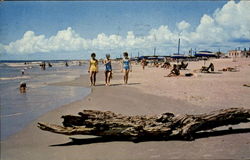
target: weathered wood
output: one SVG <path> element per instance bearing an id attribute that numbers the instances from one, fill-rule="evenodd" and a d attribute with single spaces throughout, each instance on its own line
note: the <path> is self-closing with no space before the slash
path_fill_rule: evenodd
<path id="1" fill-rule="evenodd" d="M 82 112 L 78 112 L 79 116 L 69 115 L 62 116 L 63 120 L 63 126 L 56 125 L 39 122 L 38 127 L 43 130 L 52 132 L 60 134 L 71 135 L 89 135 L 119 137 L 135 138 L 156 137 L 160 137 L 167 140 L 168 139 L 176 138 L 183 139 L 193 139 L 194 134 L 200 131 L 209 130 L 217 127 L 242 123 L 250 122 L 250 109 L 238 108 L 231 108 L 227 109 L 223 109 L 206 114 L 194 115 L 188 115 L 176 116 L 171 113 L 164 113 L 160 115 L 156 116 L 125 116 L 120 114 L 116 114 L 109 111 L 105 112 L 93 110 L 85 110 Z"/>

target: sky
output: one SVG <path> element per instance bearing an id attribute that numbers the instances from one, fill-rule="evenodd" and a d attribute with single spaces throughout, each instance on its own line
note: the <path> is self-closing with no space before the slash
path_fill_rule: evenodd
<path id="1" fill-rule="evenodd" d="M 13 2 L 0 2 L 0 60 L 18 60 L 47 59 L 88 59 L 91 53 L 95 52 L 98 58 L 102 58 L 109 52 L 113 58 L 119 57 L 124 51 L 128 52 L 130 56 L 145 55 L 152 55 L 155 47 L 157 55 L 170 55 L 177 52 L 178 39 L 181 38 L 180 53 L 188 54 L 189 50 L 209 50 L 214 52 L 219 51 L 226 52 L 237 47 L 246 48 L 250 48 L 250 1 L 92 1 L 62 1 L 58 2 L 44 1 L 31 2 L 27 1 Z"/>

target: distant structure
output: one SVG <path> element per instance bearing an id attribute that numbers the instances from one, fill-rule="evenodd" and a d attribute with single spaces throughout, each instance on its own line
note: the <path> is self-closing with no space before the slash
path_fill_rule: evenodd
<path id="1" fill-rule="evenodd" d="M 208 51 L 199 51 L 195 53 L 194 56 L 197 57 L 216 57 L 216 54 L 214 52 Z"/>
<path id="2" fill-rule="evenodd" d="M 250 47 L 248 51 L 245 49 L 243 51 L 241 50 L 232 50 L 228 51 L 227 57 L 228 56 L 229 57 L 233 57 L 231 58 L 236 57 L 238 58 L 243 57 L 250 57 Z"/>

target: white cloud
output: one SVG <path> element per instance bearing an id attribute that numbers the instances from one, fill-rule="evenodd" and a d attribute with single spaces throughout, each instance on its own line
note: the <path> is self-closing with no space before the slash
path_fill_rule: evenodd
<path id="1" fill-rule="evenodd" d="M 250 39 L 250 28 L 249 30 L 250 22 L 250 2 L 245 1 L 241 1 L 237 3 L 233 1 L 228 1 L 222 8 L 215 11 L 213 15 L 203 15 L 201 19 L 199 24 L 194 32 L 187 33 L 186 36 L 190 37 L 189 40 L 190 43 L 205 43 L 208 45 L 212 43 L 220 43 L 224 45 L 225 44 L 230 42 L 231 40 L 239 38 L 243 38 Z"/>
<path id="2" fill-rule="evenodd" d="M 207 43 L 209 44 L 211 42 L 222 42 L 224 38 L 223 30 L 220 26 L 216 25 L 216 23 L 214 19 L 210 16 L 205 14 L 202 18 L 201 17 L 200 23 L 197 27 L 195 31 L 196 32 L 191 32 L 189 35 L 190 39 L 188 40 L 191 42 L 199 43 L 200 42 Z"/>
<path id="3" fill-rule="evenodd" d="M 163 25 L 161 26 L 157 29 L 154 29 L 150 30 L 149 35 L 147 37 L 148 40 L 152 41 L 161 42 L 168 41 L 168 42 L 173 40 L 173 38 L 174 40 L 176 35 L 170 31 L 170 30 L 166 24 L 165 26 Z"/>
<path id="4" fill-rule="evenodd" d="M 187 22 L 183 20 L 184 21 L 182 21 L 178 23 L 177 24 L 178 29 L 180 30 L 184 30 L 189 28 L 190 26 L 191 25 Z"/>
<path id="5" fill-rule="evenodd" d="M 5 50 L 9 53 L 27 53 L 42 52 L 46 52 L 48 51 L 44 45 L 45 36 L 43 35 L 36 36 L 34 32 L 32 31 L 27 31 L 23 36 L 23 38 L 14 42 L 12 42 L 8 45 L 3 47 L 5 48 Z"/>
<path id="6" fill-rule="evenodd" d="M 99 50 L 104 49 L 127 48 L 131 48 L 146 47 L 144 48 L 152 47 L 152 43 L 156 44 L 161 42 L 170 41 L 174 35 L 168 28 L 168 26 L 161 26 L 157 29 L 153 29 L 149 32 L 147 36 L 141 37 L 136 37 L 132 31 L 128 31 L 126 37 L 122 37 L 118 35 L 107 35 L 103 33 L 98 34 L 97 37 L 91 40 L 90 39 L 86 39 L 80 36 L 70 27 L 65 30 L 58 31 L 58 33 L 54 36 L 47 38 L 43 35 L 37 35 L 32 31 L 28 31 L 24 33 L 22 39 L 12 42 L 8 45 L 2 45 L 1 50 L 5 50 L 8 54 L 25 54 L 41 52 L 41 53 L 45 52 L 64 51 L 75 51 L 92 49 L 97 49 Z"/>
<path id="7" fill-rule="evenodd" d="M 151 49 L 156 46 L 161 46 L 167 48 L 176 48 L 179 32 L 182 31 L 181 37 L 183 49 L 184 48 L 204 46 L 210 47 L 215 44 L 220 45 L 231 44 L 232 39 L 243 38 L 250 39 L 250 2 L 246 1 L 241 1 L 237 3 L 233 1 L 228 1 L 222 8 L 215 11 L 213 15 L 209 15 L 205 14 L 201 17 L 199 25 L 192 31 L 187 30 L 190 26 L 190 24 L 184 20 L 176 24 L 178 31 L 171 31 L 167 25 L 162 25 L 157 28 L 152 28 L 149 32 L 144 34 L 146 36 L 136 36 L 133 31 L 128 31 L 126 36 L 122 37 L 122 36 L 113 34 L 108 36 L 104 33 L 97 34 L 96 38 L 90 39 L 86 39 L 78 34 L 70 27 L 64 30 L 59 31 L 56 35 L 47 38 L 43 35 L 37 35 L 32 31 L 25 32 L 22 38 L 6 45 L 0 44 L 0 53 L 16 54 L 43 53 L 65 51 L 99 50 L 121 49 L 120 50 L 126 49 L 131 50 L 137 48 L 144 50 Z"/>
<path id="8" fill-rule="evenodd" d="M 241 1 L 238 3 L 237 3 L 233 1 L 229 1 L 226 5 L 223 6 L 221 10 L 217 10 L 214 14 L 215 19 L 218 25 L 226 29 L 227 29 L 229 35 L 236 38 L 242 37 L 249 38 L 250 34 L 250 9 L 250 2 L 248 1 Z"/>

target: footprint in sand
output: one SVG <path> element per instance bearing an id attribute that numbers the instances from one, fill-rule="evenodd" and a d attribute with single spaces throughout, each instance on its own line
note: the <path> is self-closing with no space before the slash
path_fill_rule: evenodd
<path id="1" fill-rule="evenodd" d="M 194 101 L 200 103 L 205 101 L 207 99 L 205 97 L 197 96 L 190 96 L 188 97 L 187 97 L 189 101 Z"/>

